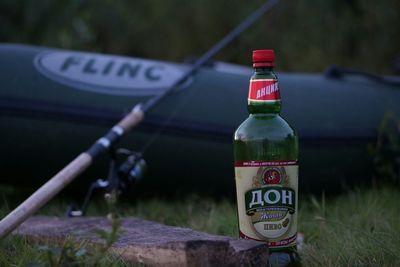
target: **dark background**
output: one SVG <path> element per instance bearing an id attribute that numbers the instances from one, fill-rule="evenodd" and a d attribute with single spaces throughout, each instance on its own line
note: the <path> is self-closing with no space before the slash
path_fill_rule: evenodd
<path id="1" fill-rule="evenodd" d="M 249 14 L 265 2 L 260 0 L 245 1 L 241 0 L 194 0 L 190 1 L 176 0 L 137 0 L 133 1 L 103 0 L 61 0 L 57 1 L 45 0 L 0 0 L 0 41 L 31 44 L 77 50 L 91 51 L 181 62 L 190 57 L 198 57 L 239 23 Z M 278 71 L 313 72 L 323 71 L 327 65 L 335 64 L 383 74 L 399 73 L 400 43 L 400 1 L 396 0 L 379 1 L 373 0 L 348 0 L 286 1 L 280 3 L 230 45 L 217 55 L 216 59 L 250 65 L 250 50 L 262 48 L 272 48 L 276 50 Z"/>

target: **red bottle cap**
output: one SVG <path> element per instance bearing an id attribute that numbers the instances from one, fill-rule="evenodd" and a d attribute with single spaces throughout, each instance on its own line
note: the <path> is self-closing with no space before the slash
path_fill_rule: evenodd
<path id="1" fill-rule="evenodd" d="M 270 66 L 274 66 L 275 55 L 274 50 L 254 50 L 252 55 L 253 63 L 253 67 Z"/>

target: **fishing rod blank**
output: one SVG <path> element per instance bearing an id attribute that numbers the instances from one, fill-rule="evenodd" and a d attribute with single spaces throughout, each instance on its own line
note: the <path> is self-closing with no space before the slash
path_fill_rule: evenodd
<path id="1" fill-rule="evenodd" d="M 9 214 L 0 221 L 0 239 L 2 239 L 16 228 L 30 216 L 37 211 L 78 176 L 86 170 L 99 155 L 109 150 L 109 148 L 115 145 L 121 137 L 141 122 L 144 118 L 146 113 L 172 92 L 175 88 L 181 84 L 217 53 L 234 39 L 265 13 L 278 3 L 280 0 L 269 0 L 261 7 L 249 16 L 240 24 L 196 61 L 184 74 L 184 75 L 162 93 L 142 104 L 138 104 L 104 136 L 96 141 L 87 151 L 82 153 L 60 171 Z"/>

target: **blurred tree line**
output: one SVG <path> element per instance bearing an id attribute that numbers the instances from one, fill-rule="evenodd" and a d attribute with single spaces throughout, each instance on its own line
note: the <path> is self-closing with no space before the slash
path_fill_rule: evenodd
<path id="1" fill-rule="evenodd" d="M 242 0 L 194 0 L 190 1 L 176 0 L 56 0 L 0 0 L 0 41 L 32 44 L 69 49 L 92 51 L 181 62 L 187 58 L 199 56 L 209 48 L 265 1 L 261 0 L 246 1 Z M 347 0 L 287 1 L 283 0 L 274 8 L 230 45 L 217 55 L 216 59 L 249 65 L 251 49 L 274 48 L 278 55 L 278 69 L 286 71 L 322 71 L 331 63 L 373 72 L 390 74 L 395 72 L 395 65 L 399 65 L 400 51 L 400 0 Z"/>

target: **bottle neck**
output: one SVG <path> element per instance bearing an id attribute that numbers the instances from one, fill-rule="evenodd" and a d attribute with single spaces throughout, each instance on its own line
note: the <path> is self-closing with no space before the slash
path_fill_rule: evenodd
<path id="1" fill-rule="evenodd" d="M 281 102 L 280 93 L 278 85 L 278 80 L 272 66 L 258 66 L 254 68 L 254 73 L 251 78 L 250 82 L 248 100 L 248 110 L 250 114 L 279 114 L 281 110 Z"/>
<path id="2" fill-rule="evenodd" d="M 274 70 L 273 71 L 273 66 L 266 66 L 262 67 L 255 67 L 253 68 L 255 73 L 259 73 L 263 72 L 264 73 L 269 72 L 273 72 Z"/>

